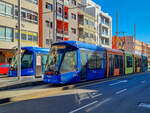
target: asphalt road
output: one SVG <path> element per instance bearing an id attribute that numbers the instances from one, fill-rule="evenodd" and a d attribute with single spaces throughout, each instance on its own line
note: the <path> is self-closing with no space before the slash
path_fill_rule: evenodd
<path id="1" fill-rule="evenodd" d="M 66 91 L 62 94 L 59 94 L 56 96 L 49 97 L 31 100 L 13 103 L 8 104 L 0 106 L 0 113 L 150 113 L 150 72 L 145 73 L 132 76 L 130 75 L 126 77 L 120 78 L 122 79 L 113 80 L 101 83 L 89 84 L 89 85 L 74 89 Z"/>

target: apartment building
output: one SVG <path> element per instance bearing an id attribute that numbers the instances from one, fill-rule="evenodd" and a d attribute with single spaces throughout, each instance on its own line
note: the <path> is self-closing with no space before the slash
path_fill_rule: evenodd
<path id="1" fill-rule="evenodd" d="M 78 29 L 77 31 L 78 26 L 77 22 L 78 22 L 77 12 L 78 8 L 77 9 L 78 0 L 57 0 L 56 5 L 56 21 L 56 41 L 69 40 L 77 40 L 78 36 Z M 52 42 L 53 42 L 53 10 L 54 12 L 53 5 L 53 1 L 51 0 L 41 0 L 41 4 L 39 9 L 40 9 L 40 17 L 39 21 L 40 21 L 39 27 L 40 41 L 41 42 L 40 47 L 50 47 Z"/>
<path id="2" fill-rule="evenodd" d="M 39 46 L 42 47 L 47 48 L 51 47 L 51 43 L 53 42 L 53 1 L 51 0 L 39 0 L 39 40 L 40 38 L 39 42 Z"/>
<path id="3" fill-rule="evenodd" d="M 142 43 L 142 55 L 148 56 L 148 44 L 147 44 L 143 42 Z"/>
<path id="4" fill-rule="evenodd" d="M 69 0 L 69 24 L 70 22 L 69 27 L 69 40 L 78 40 L 78 7 L 77 9 L 78 3 L 81 1 L 79 0 Z"/>
<path id="5" fill-rule="evenodd" d="M 96 35 L 95 22 L 95 18 L 87 13 L 81 10 L 79 10 L 78 13 L 78 40 L 84 42 L 93 44 L 97 44 L 96 39 Z"/>
<path id="6" fill-rule="evenodd" d="M 108 14 L 101 11 L 100 15 L 101 19 L 100 28 L 100 34 L 101 44 L 102 46 L 112 48 L 112 19 Z"/>
<path id="7" fill-rule="evenodd" d="M 0 26 L 0 63 L 8 62 L 9 59 L 13 57 L 15 50 L 13 49 L 17 47 L 18 30 L 17 28 L 18 24 L 17 20 L 18 16 L 18 5 L 17 0 L 1 0 L 0 3 L 0 21 L 1 19 Z M 22 46 L 38 46 L 38 39 L 39 41 L 38 34 L 38 0 L 21 0 L 21 4 L 22 4 L 21 8 L 22 24 L 21 37 L 22 41 Z"/>
<path id="8" fill-rule="evenodd" d="M 138 40 L 135 40 L 135 54 L 142 55 L 142 42 Z"/>
<path id="9" fill-rule="evenodd" d="M 150 68 L 150 45 L 148 45 L 147 50 L 148 61 L 148 65 Z"/>
<path id="10" fill-rule="evenodd" d="M 86 5 L 86 7 L 83 7 L 81 8 L 82 10 L 95 18 L 95 26 L 94 24 L 95 28 L 96 32 L 95 31 L 96 40 L 96 44 L 99 45 L 106 47 L 112 48 L 112 20 L 111 16 L 109 16 L 106 12 L 105 14 L 102 10 L 101 12 L 101 6 L 100 6 L 91 0 L 81 0 L 80 4 L 82 5 Z"/>

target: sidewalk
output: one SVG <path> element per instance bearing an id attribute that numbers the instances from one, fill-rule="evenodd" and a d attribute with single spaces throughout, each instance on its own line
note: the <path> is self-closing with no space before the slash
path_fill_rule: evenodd
<path id="1" fill-rule="evenodd" d="M 19 81 L 17 77 L 8 77 L 6 78 L 0 78 L 0 91 L 2 91 L 12 89 L 21 88 L 31 86 L 41 85 L 44 84 L 43 79 L 41 78 L 27 77 L 21 77 L 21 78 Z"/>
<path id="2" fill-rule="evenodd" d="M 3 78 L 8 78 L 8 75 L 0 75 L 0 79 Z"/>

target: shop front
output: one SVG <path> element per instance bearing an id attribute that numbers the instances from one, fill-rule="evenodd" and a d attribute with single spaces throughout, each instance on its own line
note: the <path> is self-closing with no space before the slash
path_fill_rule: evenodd
<path id="1" fill-rule="evenodd" d="M 0 49 L 0 63 L 10 63 L 12 58 L 14 55 L 16 50 L 14 49 Z"/>

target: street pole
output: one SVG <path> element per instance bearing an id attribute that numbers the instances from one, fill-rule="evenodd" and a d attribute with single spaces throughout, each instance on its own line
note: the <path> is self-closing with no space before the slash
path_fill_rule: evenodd
<path id="1" fill-rule="evenodd" d="M 20 80 L 21 76 L 21 0 L 18 0 L 18 80 Z"/>
<path id="2" fill-rule="evenodd" d="M 134 24 L 134 54 L 136 50 L 135 51 L 136 47 L 136 24 Z"/>
<path id="3" fill-rule="evenodd" d="M 64 25 L 65 15 L 64 10 L 65 12 L 64 7 L 64 0 L 63 1 L 63 17 L 62 15 L 63 19 L 63 33 L 62 31 L 63 35 L 63 41 L 64 39 L 64 34 L 65 32 L 64 27 L 65 23 Z"/>
<path id="4" fill-rule="evenodd" d="M 118 10 L 116 13 L 116 35 L 118 38 Z"/>
<path id="5" fill-rule="evenodd" d="M 56 4 L 57 0 L 53 0 L 53 43 L 56 42 Z"/>

